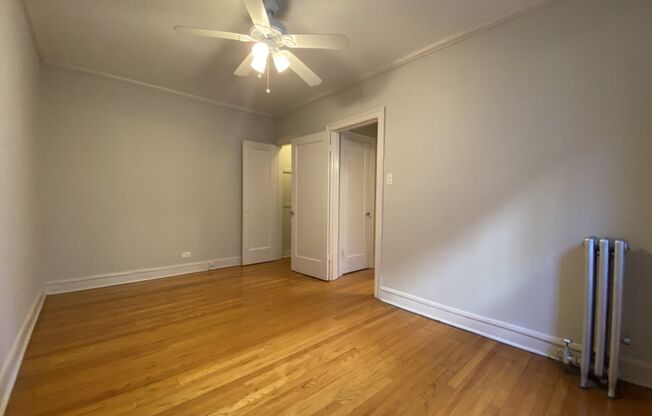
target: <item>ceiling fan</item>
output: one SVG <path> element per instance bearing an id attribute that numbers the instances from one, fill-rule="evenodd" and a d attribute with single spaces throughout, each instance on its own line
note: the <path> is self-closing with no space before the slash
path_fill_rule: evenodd
<path id="1" fill-rule="evenodd" d="M 243 0 L 253 25 L 248 34 L 243 34 L 176 25 L 173 30 L 193 35 L 233 40 L 254 43 L 250 53 L 233 73 L 238 76 L 248 76 L 253 68 L 260 77 L 267 72 L 267 88 L 265 92 L 269 93 L 269 75 L 270 59 L 279 74 L 289 68 L 305 81 L 310 86 L 318 86 L 322 81 L 316 74 L 289 50 L 293 48 L 336 49 L 346 49 L 349 45 L 349 39 L 343 34 L 288 34 L 284 25 L 272 16 L 279 11 L 278 0 Z"/>

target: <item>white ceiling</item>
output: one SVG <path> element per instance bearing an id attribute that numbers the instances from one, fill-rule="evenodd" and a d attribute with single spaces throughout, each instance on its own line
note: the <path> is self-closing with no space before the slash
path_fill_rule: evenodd
<path id="1" fill-rule="evenodd" d="M 250 46 L 239 42 L 182 35 L 171 30 L 176 24 L 247 33 L 251 24 L 242 1 L 236 0 L 25 0 L 41 58 L 46 61 L 113 75 L 159 86 L 272 115 L 279 115 L 311 99 L 350 84 L 372 72 L 429 45 L 547 1 L 543 0 L 281 0 L 282 10 L 277 16 L 287 26 L 289 33 L 345 33 L 351 41 L 351 48 L 344 51 L 312 50 L 295 50 L 296 54 L 324 80 L 319 87 L 310 87 L 289 70 L 279 76 L 272 72 L 272 94 L 265 94 L 264 80 L 257 79 L 253 74 L 246 78 L 235 77 L 232 73 L 248 53 Z"/>

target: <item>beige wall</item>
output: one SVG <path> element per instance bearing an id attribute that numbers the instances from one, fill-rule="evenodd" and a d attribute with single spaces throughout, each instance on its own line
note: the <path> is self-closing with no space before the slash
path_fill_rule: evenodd
<path id="1" fill-rule="evenodd" d="M 39 293 L 42 284 L 35 271 L 38 258 L 35 245 L 37 234 L 34 226 L 35 212 L 35 121 L 36 116 L 39 63 L 21 4 L 18 0 L 5 0 L 0 3 L 0 222 L 0 367 L 0 394 L 4 392 L 9 354 L 16 341 L 18 333 Z"/>
<path id="2" fill-rule="evenodd" d="M 112 79 L 46 66 L 43 72 L 43 105 L 46 110 L 41 125 L 41 162 L 43 182 L 42 200 L 43 204 L 42 275 L 49 281 L 216 259 L 239 257 L 241 253 L 241 149 L 243 140 L 266 141 L 271 137 L 272 121 L 267 118 Z M 192 258 L 183 260 L 180 253 L 191 250 Z"/>
<path id="3" fill-rule="evenodd" d="M 457 309 L 556 336 L 569 336 L 581 343 L 583 272 L 582 238 L 589 235 L 622 236 L 632 241 L 626 287 L 625 333 L 633 338 L 631 347 L 625 347 L 624 355 L 644 362 L 652 370 L 652 332 L 648 321 L 652 313 L 652 144 L 652 3 L 646 0 L 563 0 L 439 51 L 400 68 L 303 107 L 276 120 L 275 137 L 287 137 L 324 130 L 325 124 L 386 105 L 386 138 L 385 171 L 394 175 L 394 185 L 385 186 L 382 282 L 386 287 Z"/>

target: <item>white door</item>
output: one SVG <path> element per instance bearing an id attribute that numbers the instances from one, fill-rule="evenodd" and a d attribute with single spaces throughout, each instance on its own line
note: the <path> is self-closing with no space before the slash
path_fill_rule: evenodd
<path id="1" fill-rule="evenodd" d="M 291 242 L 292 248 L 291 267 L 294 271 L 322 279 L 327 281 L 328 271 L 327 251 L 328 243 L 329 166 L 329 138 L 326 131 L 292 140 L 292 235 Z"/>
<path id="2" fill-rule="evenodd" d="M 281 208 L 279 178 L 278 156 L 280 148 L 272 144 L 244 141 L 243 146 L 243 210 L 242 261 L 243 265 L 251 264 L 275 260 L 281 258 L 281 234 L 280 230 L 281 218 Z"/>
<path id="3" fill-rule="evenodd" d="M 353 133 L 343 132 L 340 136 L 340 195 L 339 200 L 340 206 L 339 229 L 339 275 L 373 267 L 373 251 L 375 175 L 375 139 Z"/>

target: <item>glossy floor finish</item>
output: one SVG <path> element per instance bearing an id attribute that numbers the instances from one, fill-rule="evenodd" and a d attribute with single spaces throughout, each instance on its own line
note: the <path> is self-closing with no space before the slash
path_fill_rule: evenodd
<path id="1" fill-rule="evenodd" d="M 348 275 L 335 282 L 327 283 L 290 272 L 288 261 L 225 269 L 209 272 L 48 297 L 36 327 L 8 407 L 7 415 L 125 415 L 343 415 L 652 415 L 652 391 L 623 383 L 619 400 L 609 401 L 603 391 L 579 389 L 577 376 L 566 374 L 558 363 L 410 313 L 385 304 L 373 298 L 373 278 L 370 270 Z"/>

